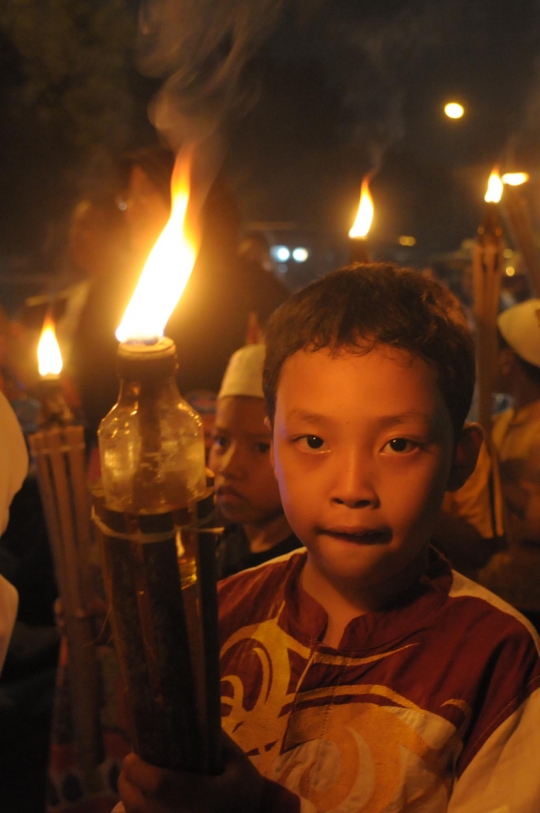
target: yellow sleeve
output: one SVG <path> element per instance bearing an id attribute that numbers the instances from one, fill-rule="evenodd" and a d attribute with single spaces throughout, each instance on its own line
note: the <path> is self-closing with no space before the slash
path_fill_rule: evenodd
<path id="1" fill-rule="evenodd" d="M 504 533 L 502 500 L 499 473 L 496 455 L 492 450 L 488 441 L 484 440 L 481 447 L 476 467 L 473 473 L 461 488 L 454 492 L 447 492 L 442 506 L 443 510 L 460 517 L 474 527 L 483 538 L 501 537 Z"/>

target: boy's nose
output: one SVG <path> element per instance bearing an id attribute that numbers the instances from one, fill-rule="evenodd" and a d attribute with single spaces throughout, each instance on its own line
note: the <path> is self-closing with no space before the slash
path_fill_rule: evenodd
<path id="1" fill-rule="evenodd" d="M 236 444 L 231 443 L 226 452 L 222 455 L 219 468 L 221 474 L 226 477 L 234 479 L 239 479 L 245 476 L 245 465 L 241 451 Z"/>
<path id="2" fill-rule="evenodd" d="M 346 458 L 336 462 L 334 482 L 331 491 L 331 501 L 338 504 L 343 504 L 350 508 L 373 507 L 379 507 L 379 499 L 374 484 L 373 475 L 368 463 L 362 455 L 351 452 Z"/>

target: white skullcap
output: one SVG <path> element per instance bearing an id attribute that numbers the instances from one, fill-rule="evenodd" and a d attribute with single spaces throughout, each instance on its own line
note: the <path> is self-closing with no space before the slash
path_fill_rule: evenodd
<path id="1" fill-rule="evenodd" d="M 265 354 L 265 346 L 261 344 L 250 344 L 239 349 L 231 356 L 223 378 L 218 398 L 229 396 L 248 396 L 260 398 L 264 398 L 262 386 L 262 376 Z"/>
<path id="2" fill-rule="evenodd" d="M 0 391 L 0 536 L 4 531 L 8 523 L 9 513 L 9 507 L 14 496 L 21 487 L 28 469 L 28 456 L 21 428 L 13 411 L 4 395 Z M 7 580 L 0 576 L 0 670 L 2 668 L 16 615 L 18 602 L 17 591 Z"/>
<path id="3" fill-rule="evenodd" d="M 540 299 L 536 298 L 515 305 L 502 312 L 497 319 L 498 326 L 501 334 L 512 350 L 525 361 L 540 368 Z"/>

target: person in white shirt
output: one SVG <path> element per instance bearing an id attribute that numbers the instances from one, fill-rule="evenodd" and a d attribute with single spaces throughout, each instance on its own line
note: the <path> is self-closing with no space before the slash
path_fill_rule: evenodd
<path id="1" fill-rule="evenodd" d="M 9 515 L 9 507 L 14 496 L 20 489 L 26 476 L 28 468 L 28 455 L 22 432 L 16 417 L 5 396 L 0 391 L 0 535 L 4 533 L 8 523 Z M 16 589 L 0 574 L 0 672 L 3 665 L 16 616 L 18 603 L 18 595 Z"/>

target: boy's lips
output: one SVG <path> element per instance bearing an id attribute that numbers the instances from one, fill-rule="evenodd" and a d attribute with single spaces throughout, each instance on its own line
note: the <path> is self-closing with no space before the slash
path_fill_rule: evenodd
<path id="1" fill-rule="evenodd" d="M 342 541 L 360 544 L 378 544 L 391 542 L 392 534 L 390 528 L 386 527 L 372 528 L 361 526 L 336 526 L 328 528 L 320 528 L 319 532 L 325 535 Z"/>
<path id="2" fill-rule="evenodd" d="M 220 486 L 216 491 L 216 497 L 223 499 L 243 500 L 246 498 L 230 486 Z"/>

